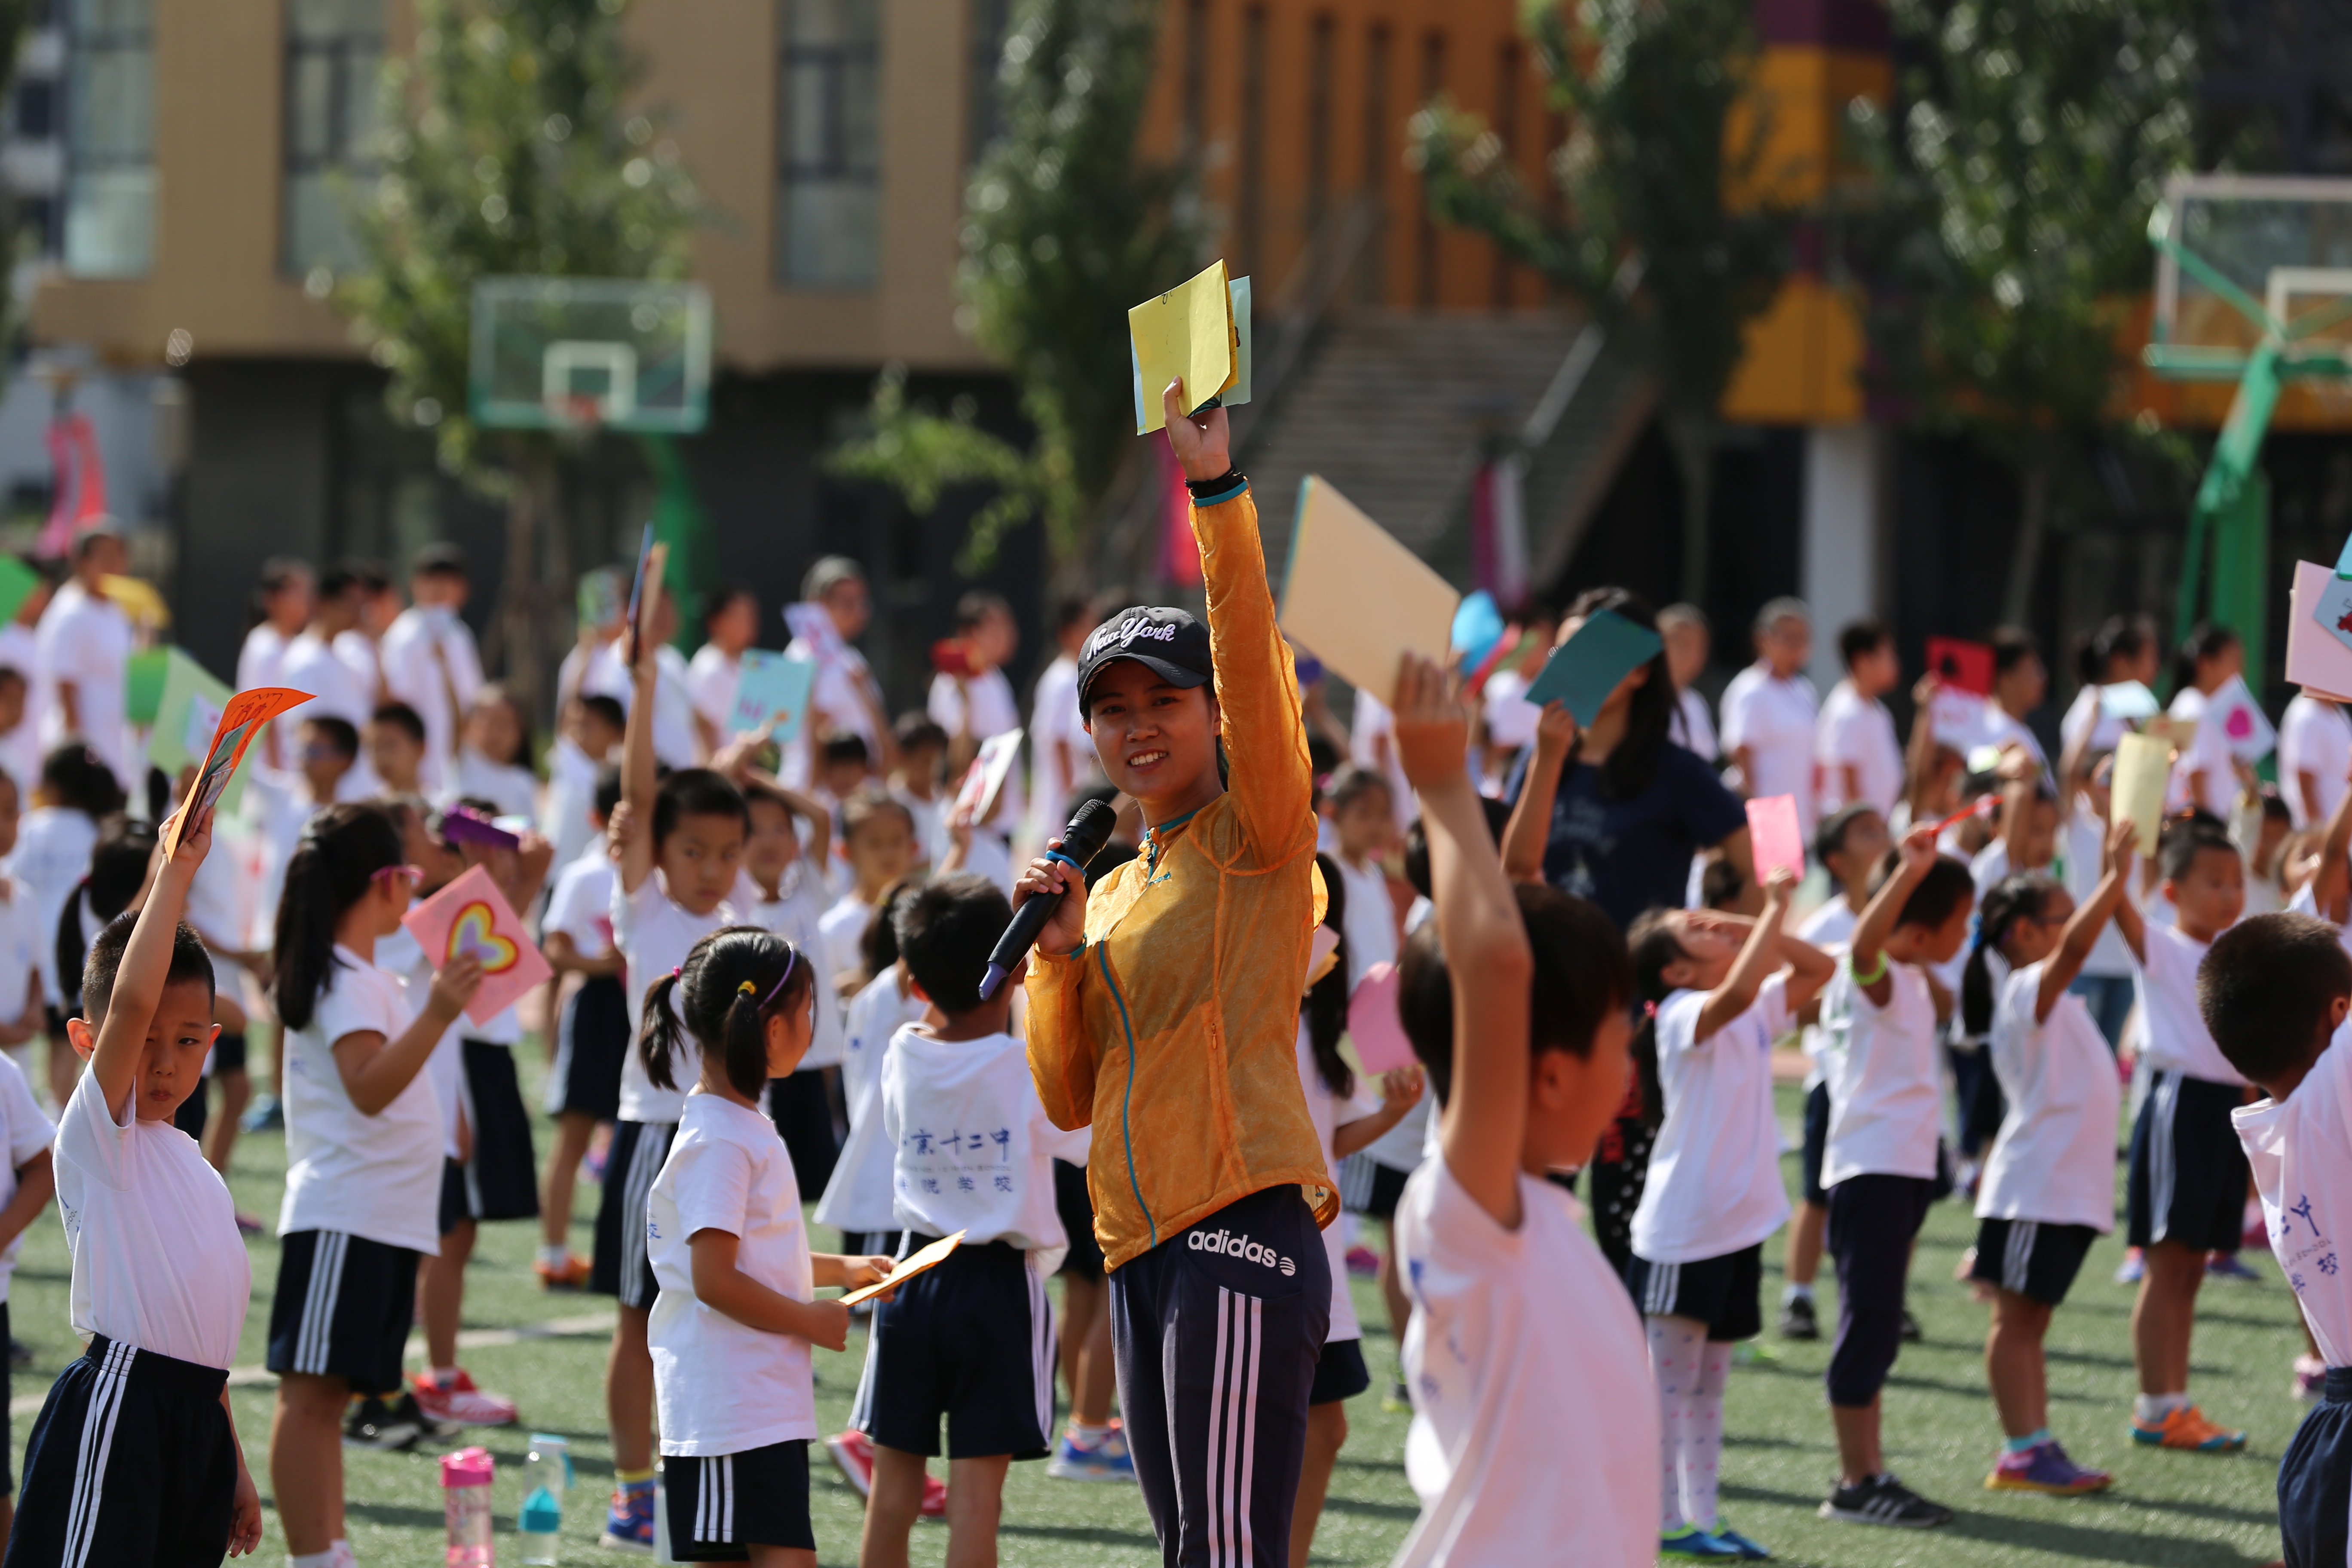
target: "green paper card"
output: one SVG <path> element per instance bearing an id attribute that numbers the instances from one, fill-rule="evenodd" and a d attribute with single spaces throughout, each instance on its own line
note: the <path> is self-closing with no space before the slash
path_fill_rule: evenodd
<path id="1" fill-rule="evenodd" d="M 166 664 L 148 746 L 149 761 L 175 780 L 182 768 L 201 763 L 209 753 L 215 731 L 234 692 L 228 685 L 214 677 L 184 649 L 174 647 L 165 649 Z M 242 797 L 244 776 L 242 770 L 234 775 L 220 803 L 224 812 L 234 814 Z"/>
<path id="2" fill-rule="evenodd" d="M 125 711 L 128 721 L 141 727 L 152 726 L 159 710 L 171 648 L 152 648 L 132 655 L 125 663 Z"/>
<path id="3" fill-rule="evenodd" d="M 12 620 L 26 600 L 42 584 L 39 574 L 13 554 L 0 553 L 0 624 Z"/>

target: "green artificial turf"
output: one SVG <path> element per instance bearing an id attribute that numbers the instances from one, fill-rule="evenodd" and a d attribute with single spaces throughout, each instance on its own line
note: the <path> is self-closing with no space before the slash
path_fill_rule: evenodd
<path id="1" fill-rule="evenodd" d="M 2127 1331 L 2131 1290 L 2110 1282 L 2122 1246 L 2112 1237 L 2095 1248 L 2071 1300 L 2057 1314 L 2051 1342 L 2052 1426 L 2078 1460 L 2115 1469 L 2118 1486 L 2105 1497 L 2063 1500 L 1981 1490 L 2000 1438 L 1980 1366 L 1985 1312 L 1951 1277 L 1974 1225 L 1961 1204 L 1937 1205 L 1920 1240 L 1910 1300 L 1927 1338 L 1905 1348 L 1885 1396 L 1888 1461 L 1912 1487 L 1960 1510 L 1954 1527 L 1919 1534 L 1835 1524 L 1814 1514 L 1835 1461 L 1821 1381 L 1829 1344 L 1788 1344 L 1769 1336 L 1731 1375 L 1722 1478 L 1727 1517 L 1787 1563 L 1850 1568 L 1900 1565 L 2230 1564 L 2266 1563 L 2279 1553 L 2273 1493 L 2277 1459 L 2301 1415 L 2289 1392 L 2289 1363 L 2300 1345 L 2293 1303 L 2267 1257 L 2254 1258 L 2264 1284 L 2209 1286 L 2194 1348 L 2195 1393 L 2210 1416 L 2252 1433 L 2242 1456 L 2186 1455 L 2134 1447 L 2126 1431 L 2133 1384 Z M 569 1437 L 581 1482 L 567 1509 L 565 1562 L 632 1562 L 593 1544 L 612 1474 L 602 1394 L 604 1335 L 576 1331 L 469 1348 L 464 1359 L 480 1384 L 520 1401 L 523 1426 L 476 1435 L 498 1459 L 498 1525 L 510 1531 L 529 1432 L 550 1430 Z M 1349 1404 L 1350 1433 L 1317 1541 L 1317 1562 L 1378 1564 L 1391 1557 L 1417 1511 L 1400 1467 L 1406 1417 L 1382 1410 L 1379 1394 L 1396 1361 L 1375 1291 L 1354 1282 L 1376 1389 Z M 1148 1564 L 1159 1558 L 1135 1488 L 1049 1481 L 1042 1463 L 1014 1466 L 1005 1501 L 1002 1560 L 1010 1564 Z M 437 1563 L 443 1516 L 430 1455 L 345 1451 L 352 1539 L 363 1563 Z M 600 1298 L 541 1293 L 530 1276 L 535 1226 L 488 1226 L 469 1273 L 468 1330 L 525 1330 L 609 1310 Z M 35 1406 L 55 1372 L 79 1350 L 66 1321 L 67 1271 L 61 1228 L 47 1215 L 28 1235 L 11 1301 L 15 1332 L 36 1351 L 36 1366 L 14 1374 L 15 1399 Z M 814 1478 L 814 1517 L 824 1563 L 855 1563 L 860 1503 L 820 1458 Z M 283 1169 L 283 1139 L 268 1134 L 240 1142 L 234 1184 L 239 1205 L 274 1223 Z M 849 1356 L 816 1353 L 818 1409 L 826 1431 L 845 1426 L 864 1342 L 854 1334 Z M 254 1292 L 239 1365 L 261 1363 L 278 1251 L 273 1237 L 253 1239 Z M 238 1386 L 232 1401 L 266 1503 L 269 1385 Z M 931 1522 L 915 1531 L 915 1563 L 940 1563 L 947 1532 Z M 1780 1241 L 1767 1243 L 1767 1319 L 1779 1298 Z M 596 1194 L 584 1187 L 573 1246 L 588 1251 Z M 285 1548 L 272 1514 L 259 1562 L 282 1562 Z M 20 1463 L 31 1410 L 13 1415 L 14 1459 Z M 1610 1422 L 1611 1412 L 1561 1411 L 1559 1420 Z M 1783 1121 L 1793 1131 L 1799 1101 L 1782 1090 Z M 536 1046 L 524 1047 L 526 1079 L 537 1077 Z M 1834 1314 L 1834 1287 L 1823 1281 L 1824 1322 Z M 501 1563 L 520 1561 L 510 1535 L 501 1541 Z"/>

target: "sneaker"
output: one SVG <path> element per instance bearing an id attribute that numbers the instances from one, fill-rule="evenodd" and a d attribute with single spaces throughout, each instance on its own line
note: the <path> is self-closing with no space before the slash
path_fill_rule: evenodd
<path id="1" fill-rule="evenodd" d="M 1900 1336 L 1902 1342 L 1907 1343 L 1920 1343 L 1924 1338 L 1924 1332 L 1920 1325 L 1908 1308 L 1903 1309 Z"/>
<path id="2" fill-rule="evenodd" d="M 1723 1562 L 1741 1560 L 1743 1555 L 1738 1548 L 1696 1526 L 1686 1526 L 1681 1531 L 1661 1537 L 1658 1556 L 1667 1559 Z"/>
<path id="3" fill-rule="evenodd" d="M 922 1500 L 919 1509 L 919 1517 L 929 1519 L 943 1519 L 947 1514 L 948 1489 L 944 1482 L 926 1471 Z"/>
<path id="4" fill-rule="evenodd" d="M 1359 1246 L 1349 1249 L 1345 1255 L 1346 1268 L 1350 1275 L 1364 1278 L 1377 1278 L 1380 1264 L 1379 1256 L 1368 1248 Z"/>
<path id="5" fill-rule="evenodd" d="M 241 1128 L 244 1132 L 252 1133 L 283 1130 L 284 1122 L 282 1106 L 276 1096 L 265 1094 L 257 1096 L 241 1120 Z"/>
<path id="6" fill-rule="evenodd" d="M 1410 1391 L 1406 1384 L 1401 1381 L 1392 1382 L 1390 1391 L 1382 1396 L 1381 1405 L 1385 1412 L 1395 1414 L 1410 1414 L 1412 1409 Z"/>
<path id="7" fill-rule="evenodd" d="M 2053 1438 L 2020 1452 L 2004 1452 L 1984 1483 L 1986 1489 L 2027 1491 L 2070 1496 L 2102 1490 L 2112 1485 L 2113 1477 L 2108 1472 L 2079 1466 L 2071 1460 Z"/>
<path id="8" fill-rule="evenodd" d="M 1735 1548 L 1742 1560 L 1758 1561 L 1769 1560 L 1771 1554 L 1768 1549 L 1728 1526 L 1727 1522 L 1719 1518 L 1713 1532 L 1718 1542 Z"/>
<path id="9" fill-rule="evenodd" d="M 2325 1386 L 2326 1364 L 2322 1359 L 2305 1353 L 2297 1355 L 2294 1363 L 2293 1394 L 2299 1402 L 2309 1403 L 2321 1397 Z"/>
<path id="10" fill-rule="evenodd" d="M 641 1481 L 621 1482 L 614 1490 L 599 1544 L 604 1547 L 651 1553 L 655 1544 L 655 1482 L 651 1478 Z"/>
<path id="11" fill-rule="evenodd" d="M 1785 1339 L 1808 1342 L 1819 1340 L 1820 1331 L 1815 1301 L 1809 1295 L 1791 1298 L 1782 1305 L 1779 1321 L 1779 1333 Z"/>
<path id="12" fill-rule="evenodd" d="M 534 1260 L 533 1270 L 542 1289 L 551 1291 L 577 1291 L 586 1289 L 593 1268 L 590 1260 L 567 1253 L 565 1261 L 559 1266 L 541 1260 Z"/>
<path id="13" fill-rule="evenodd" d="M 2114 1276 L 2115 1282 L 2120 1285 L 2136 1285 L 2141 1281 L 2145 1271 L 2144 1255 L 2140 1247 L 2128 1247 Z"/>
<path id="14" fill-rule="evenodd" d="M 1135 1481 L 1134 1465 L 1121 1431 L 1113 1428 L 1095 1447 L 1081 1447 L 1071 1433 L 1064 1433 L 1045 1471 L 1050 1479 L 1077 1481 Z"/>
<path id="15" fill-rule="evenodd" d="M 1855 1486 L 1838 1485 L 1818 1510 L 1821 1517 L 1858 1523 L 1913 1529 L 1931 1528 L 1949 1523 L 1955 1516 L 1951 1510 L 1921 1498 L 1905 1487 L 1892 1472 L 1884 1472 Z"/>
<path id="16" fill-rule="evenodd" d="M 2235 1252 L 2219 1252 L 2209 1255 L 2205 1271 L 2208 1279 L 2245 1282 L 2259 1282 L 2263 1277 Z"/>
<path id="17" fill-rule="evenodd" d="M 2191 1405 L 2172 1410 L 2161 1422 L 2150 1424 L 2135 1417 L 2130 1430 L 2136 1443 L 2171 1449 L 2201 1452 L 2232 1452 L 2243 1449 L 2248 1436 L 2244 1431 L 2221 1428 L 2206 1420 L 2198 1407 Z"/>
<path id="18" fill-rule="evenodd" d="M 825 1449 L 850 1489 L 862 1499 L 870 1496 L 874 1462 L 872 1440 L 863 1433 L 851 1428 L 824 1441 Z"/>
<path id="19" fill-rule="evenodd" d="M 259 1217 L 242 1211 L 235 1211 L 235 1223 L 239 1232 L 244 1235 L 259 1235 L 265 1231 L 265 1224 Z"/>
<path id="20" fill-rule="evenodd" d="M 380 1397 L 369 1396 L 353 1403 L 344 1426 L 343 1440 L 347 1446 L 391 1451 L 411 1450 L 425 1434 L 422 1424 Z"/>
<path id="21" fill-rule="evenodd" d="M 446 1384 L 436 1382 L 428 1373 L 409 1373 L 410 1391 L 424 1413 L 436 1422 L 455 1426 L 499 1426 L 515 1423 L 518 1407 L 510 1398 L 480 1391 L 467 1372 L 459 1368 Z"/>

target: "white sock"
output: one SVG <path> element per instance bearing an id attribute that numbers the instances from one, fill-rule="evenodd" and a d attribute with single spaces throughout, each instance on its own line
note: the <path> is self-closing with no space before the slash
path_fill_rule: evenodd
<path id="1" fill-rule="evenodd" d="M 1704 1331 L 1689 1320 L 1651 1315 L 1645 1321 L 1651 1363 L 1660 1399 L 1662 1449 L 1660 1534 L 1672 1536 L 1692 1521 L 1682 1494 L 1686 1437 L 1696 1417 L 1695 1398 L 1701 1372 L 1700 1358 Z"/>
<path id="2" fill-rule="evenodd" d="M 569 1261 L 569 1249 L 567 1245 L 558 1244 L 554 1245 L 541 1245 L 538 1250 L 538 1261 L 551 1268 L 561 1268 Z"/>
<path id="3" fill-rule="evenodd" d="M 2143 1394 L 2135 1397 L 2135 1415 L 2140 1420 L 2152 1423 L 2161 1421 L 2176 1410 L 2186 1408 L 2190 1401 L 2185 1392 L 2153 1395 Z"/>
<path id="4" fill-rule="evenodd" d="M 1782 1296 L 1782 1305 L 1785 1306 L 1798 1300 L 1802 1300 L 1811 1302 L 1814 1300 L 1814 1286 L 1811 1282 L 1793 1283 L 1785 1285 Z"/>
<path id="5" fill-rule="evenodd" d="M 1093 1426 L 1073 1420 L 1070 1426 L 1070 1434 L 1078 1447 L 1084 1449 L 1092 1449 L 1099 1447 L 1107 1438 L 1110 1429 L 1108 1424 Z"/>
<path id="6" fill-rule="evenodd" d="M 337 1553 L 332 1546 L 329 1550 L 319 1552 L 289 1555 L 288 1561 L 290 1568 L 332 1568 Z"/>
<path id="7" fill-rule="evenodd" d="M 334 1568 L 356 1568 L 357 1560 L 355 1551 L 347 1539 L 339 1538 L 331 1544 L 334 1559 Z"/>
<path id="8" fill-rule="evenodd" d="M 431 1375 L 434 1381 L 446 1386 L 454 1383 L 459 1374 L 460 1369 L 453 1365 L 446 1367 L 436 1367 L 431 1370 Z"/>
<path id="9" fill-rule="evenodd" d="M 1703 1530 L 1714 1531 L 1718 1523 L 1717 1502 L 1725 1394 L 1733 1348 L 1729 1342 L 1706 1342 L 1701 1352 L 1699 1374 L 1685 1442 L 1685 1489 L 1689 1518 Z"/>

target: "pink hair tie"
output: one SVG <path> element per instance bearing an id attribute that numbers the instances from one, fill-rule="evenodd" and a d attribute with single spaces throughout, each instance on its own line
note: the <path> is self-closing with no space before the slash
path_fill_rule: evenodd
<path id="1" fill-rule="evenodd" d="M 1657 1007 L 1655 1002 L 1646 1001 L 1643 1005 L 1643 1008 L 1644 1018 L 1654 1022 L 1657 1016 Z"/>
<path id="2" fill-rule="evenodd" d="M 682 977 L 682 965 L 680 966 L 674 966 L 671 974 L 674 979 Z"/>

